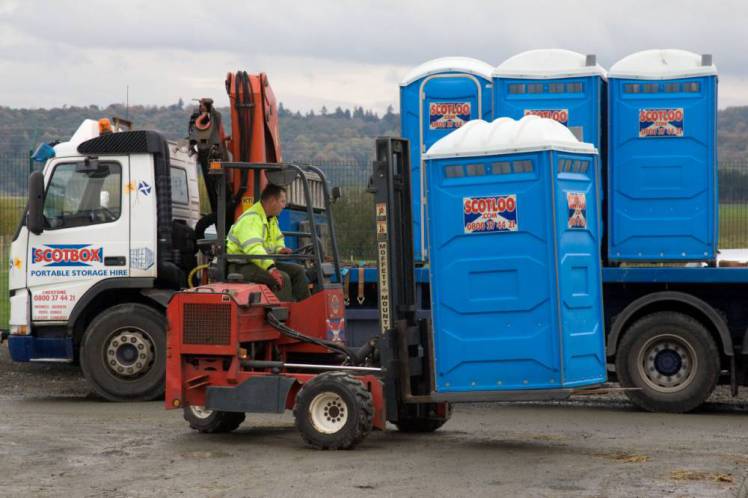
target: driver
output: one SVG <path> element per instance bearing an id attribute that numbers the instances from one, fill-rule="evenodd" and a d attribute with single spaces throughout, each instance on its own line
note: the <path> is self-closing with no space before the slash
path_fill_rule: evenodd
<path id="1" fill-rule="evenodd" d="M 261 199 L 239 217 L 232 226 L 227 236 L 227 254 L 260 256 L 271 254 L 291 254 L 291 250 L 285 246 L 283 234 L 280 230 L 277 217 L 286 206 L 286 190 L 280 186 L 268 184 L 261 194 Z M 300 301 L 310 296 L 304 268 L 302 265 L 262 258 L 258 258 L 244 264 L 229 263 L 229 273 L 241 273 L 245 281 L 266 283 L 281 301 Z"/>

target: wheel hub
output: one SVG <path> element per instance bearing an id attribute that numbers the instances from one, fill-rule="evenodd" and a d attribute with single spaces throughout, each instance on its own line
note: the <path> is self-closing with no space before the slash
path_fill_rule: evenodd
<path id="1" fill-rule="evenodd" d="M 345 425 L 348 419 L 348 410 L 345 402 L 337 393 L 331 392 L 325 392 L 317 395 L 311 402 L 309 406 L 310 418 L 316 430 L 319 432 L 327 434 L 333 434 L 341 430 Z"/>
<path id="2" fill-rule="evenodd" d="M 678 373 L 682 366 L 682 360 L 680 354 L 676 351 L 670 349 L 666 349 L 658 352 L 655 357 L 654 364 L 657 371 L 662 374 L 668 376 L 672 376 Z"/>
<path id="3" fill-rule="evenodd" d="M 154 359 L 154 355 L 152 343 L 142 331 L 135 329 L 122 329 L 114 333 L 107 342 L 105 352 L 107 365 L 111 372 L 120 377 L 131 378 L 140 376 L 149 370 Z"/>
<path id="4" fill-rule="evenodd" d="M 213 414 L 213 410 L 207 409 L 203 406 L 190 405 L 189 409 L 196 418 L 203 419 L 207 419 Z"/>
<path id="5" fill-rule="evenodd" d="M 651 338 L 641 350 L 638 363 L 642 379 L 652 388 L 661 392 L 672 392 L 681 390 L 693 381 L 696 371 L 696 355 L 692 346 L 680 337 L 668 334 L 664 334 Z"/>

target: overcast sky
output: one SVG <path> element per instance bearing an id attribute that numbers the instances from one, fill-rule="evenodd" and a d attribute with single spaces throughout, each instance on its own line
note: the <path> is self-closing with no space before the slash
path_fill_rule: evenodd
<path id="1" fill-rule="evenodd" d="M 399 79 L 411 68 L 429 59 L 453 54 L 474 57 L 494 65 L 521 51 L 538 48 L 562 48 L 598 55 L 599 62 L 606 68 L 622 57 L 636 51 L 653 48 L 680 48 L 713 55 L 720 74 L 719 106 L 748 105 L 748 0 L 720 1 L 531 0 L 493 1 L 446 0 L 393 1 L 315 0 L 230 1 L 166 0 L 78 1 L 0 0 L 0 105 L 15 107 L 52 107 L 66 105 L 105 105 L 124 101 L 128 84 L 131 104 L 163 105 L 205 96 L 226 104 L 224 81 L 227 71 L 266 72 L 279 100 L 293 110 L 360 106 L 381 111 L 397 103 Z"/>

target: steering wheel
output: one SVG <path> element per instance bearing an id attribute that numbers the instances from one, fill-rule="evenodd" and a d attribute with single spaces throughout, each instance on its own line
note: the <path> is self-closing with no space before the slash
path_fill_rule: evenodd
<path id="1" fill-rule="evenodd" d="M 90 210 L 88 217 L 91 223 L 96 222 L 104 223 L 116 220 L 117 218 L 112 211 L 105 207 L 100 206 Z"/>
<path id="2" fill-rule="evenodd" d="M 110 210 L 106 207 L 102 206 L 99 206 L 98 210 L 99 209 L 105 214 L 108 219 L 105 220 L 108 221 L 113 221 L 117 219 L 117 216 Z"/>

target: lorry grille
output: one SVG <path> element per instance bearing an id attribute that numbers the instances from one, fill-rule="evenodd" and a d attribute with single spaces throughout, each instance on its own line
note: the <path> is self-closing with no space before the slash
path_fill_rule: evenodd
<path id="1" fill-rule="evenodd" d="M 231 332 L 231 304 L 203 304 L 185 303 L 184 308 L 183 333 L 183 344 L 229 345 Z"/>

